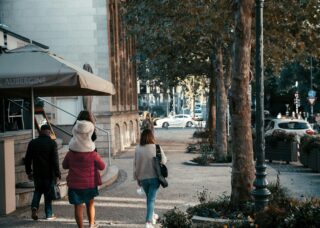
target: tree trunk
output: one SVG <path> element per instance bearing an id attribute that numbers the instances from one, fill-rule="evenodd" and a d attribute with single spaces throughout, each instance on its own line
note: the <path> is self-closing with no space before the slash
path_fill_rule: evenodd
<path id="1" fill-rule="evenodd" d="M 210 72 L 210 76 L 209 95 L 209 107 L 208 114 L 207 127 L 209 134 L 209 144 L 213 146 L 215 141 L 216 123 L 216 102 L 215 85 L 215 81 L 214 77 L 213 66 L 212 69 Z"/>
<path id="2" fill-rule="evenodd" d="M 221 160 L 220 161 L 225 159 L 227 155 L 227 128 L 226 124 L 227 110 L 227 96 L 225 86 L 224 73 L 223 60 L 223 56 L 222 52 L 221 45 L 217 48 L 216 59 L 216 93 L 217 101 L 216 108 L 217 106 L 216 117 L 216 155 L 217 160 Z"/>
<path id="3" fill-rule="evenodd" d="M 239 207 L 251 198 L 251 191 L 253 186 L 254 174 L 253 152 L 252 145 L 251 120 L 251 115 L 248 92 L 249 84 L 250 59 L 251 49 L 251 30 L 252 16 L 253 0 L 245 0 L 241 1 L 237 1 L 235 15 L 235 35 L 234 52 L 232 78 L 231 91 L 231 101 L 230 106 L 232 114 L 232 144 L 233 158 L 231 183 L 232 185 L 231 202 L 234 207 Z"/>

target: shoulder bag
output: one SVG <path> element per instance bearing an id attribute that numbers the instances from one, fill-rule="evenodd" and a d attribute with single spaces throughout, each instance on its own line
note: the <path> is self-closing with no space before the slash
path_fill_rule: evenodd
<path id="1" fill-rule="evenodd" d="M 164 174 L 168 175 L 168 173 L 167 169 L 165 165 L 161 164 L 161 154 L 159 145 L 156 145 L 157 150 L 157 154 L 155 158 L 154 156 L 154 165 L 155 171 L 161 186 L 164 188 L 168 187 L 168 183 L 164 176 L 163 176 L 162 172 L 164 172 Z M 160 156 L 159 158 L 158 153 L 159 151 Z M 164 166 L 165 168 L 162 167 Z"/>
<path id="2" fill-rule="evenodd" d="M 61 195 L 59 185 L 58 183 L 54 183 L 51 188 L 50 191 L 51 199 L 54 200 L 59 200 L 61 199 Z"/>
<path id="3" fill-rule="evenodd" d="M 168 177 L 168 171 L 167 167 L 163 164 L 161 164 L 162 157 L 161 156 L 161 152 L 159 144 L 156 144 L 156 157 L 159 159 L 160 163 L 160 168 L 162 176 L 166 178 Z"/>

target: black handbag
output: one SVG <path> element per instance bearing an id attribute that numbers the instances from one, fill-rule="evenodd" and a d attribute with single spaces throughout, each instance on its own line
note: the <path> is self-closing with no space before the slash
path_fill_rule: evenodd
<path id="1" fill-rule="evenodd" d="M 161 164 L 161 159 L 162 161 L 160 147 L 157 143 L 156 145 L 156 156 L 160 162 L 160 170 L 163 177 L 167 178 L 168 176 L 168 171 L 167 167 L 163 164 Z"/>
<path id="2" fill-rule="evenodd" d="M 168 176 L 168 171 L 166 166 L 162 164 L 161 163 L 161 154 L 159 145 L 156 145 L 157 149 L 157 154 L 155 158 L 154 156 L 154 163 L 155 171 L 161 186 L 164 188 L 168 187 L 168 183 L 163 174 L 166 174 L 164 175 Z M 166 168 L 163 168 L 164 167 Z"/>
<path id="3" fill-rule="evenodd" d="M 61 198 L 61 194 L 59 186 L 56 182 L 55 184 L 53 184 L 50 191 L 51 195 L 51 199 L 54 200 L 60 200 Z"/>

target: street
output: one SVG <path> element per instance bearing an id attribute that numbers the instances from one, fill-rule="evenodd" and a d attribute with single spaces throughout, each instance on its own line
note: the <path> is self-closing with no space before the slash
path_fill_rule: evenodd
<path id="1" fill-rule="evenodd" d="M 183 210 L 189 206 L 198 203 L 197 194 L 207 188 L 210 198 L 216 198 L 219 196 L 230 195 L 231 189 L 231 163 L 225 164 L 216 164 L 207 167 L 187 165 L 183 163 L 198 155 L 185 153 L 185 149 L 188 143 L 197 141 L 199 139 L 192 139 L 192 135 L 195 130 L 194 128 L 172 128 L 170 129 L 156 129 L 156 137 L 157 141 L 163 148 L 169 160 L 167 164 L 169 171 L 169 187 L 165 189 L 160 188 L 156 202 L 155 212 L 161 216 L 164 212 L 172 208 L 177 207 Z M 110 187 L 100 190 L 100 196 L 95 198 L 96 220 L 100 225 L 100 227 L 144 227 L 145 211 L 145 198 L 137 194 L 137 185 L 132 176 L 134 150 L 134 146 L 117 155 L 112 162 L 118 166 L 120 171 L 120 175 L 117 181 Z M 299 164 L 288 164 L 277 162 L 272 163 L 268 163 L 268 174 L 267 178 L 270 183 L 276 181 L 277 170 L 279 170 L 281 185 L 287 187 L 292 191 L 292 195 L 297 198 L 315 196 L 319 197 L 320 173 L 313 173 L 308 169 L 304 168 Z M 0 217 L 0 227 L 77 227 L 73 215 L 73 206 L 66 200 L 54 201 L 53 211 L 57 215 L 57 219 L 53 221 L 48 221 L 41 219 L 38 221 L 33 221 L 30 216 L 30 207 L 23 208 L 6 217 Z M 40 218 L 44 218 L 43 204 L 40 209 Z M 85 216 L 85 225 L 88 224 Z"/>

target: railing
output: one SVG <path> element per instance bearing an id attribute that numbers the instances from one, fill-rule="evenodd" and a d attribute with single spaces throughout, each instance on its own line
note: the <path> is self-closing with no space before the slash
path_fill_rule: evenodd
<path id="1" fill-rule="evenodd" d="M 13 100 L 9 99 L 8 100 L 8 101 L 18 106 L 22 109 L 29 112 L 31 110 L 26 107 L 20 104 Z M 70 136 L 72 136 L 72 134 L 66 131 L 62 128 L 51 123 L 50 124 L 59 130 L 66 134 Z"/>
<path id="2" fill-rule="evenodd" d="M 111 141 L 110 132 L 102 128 L 96 126 L 96 130 L 97 129 L 105 133 L 106 133 L 108 140 L 108 164 L 110 167 L 111 163 L 111 150 L 110 152 Z M 53 107 L 62 111 L 65 113 L 66 113 L 71 116 L 76 118 L 78 117 L 73 114 L 65 110 L 50 102 L 43 98 L 39 97 L 37 98 L 52 106 Z M 55 127 L 56 127 L 60 130 L 64 132 L 65 132 L 65 131 L 55 125 Z"/>

